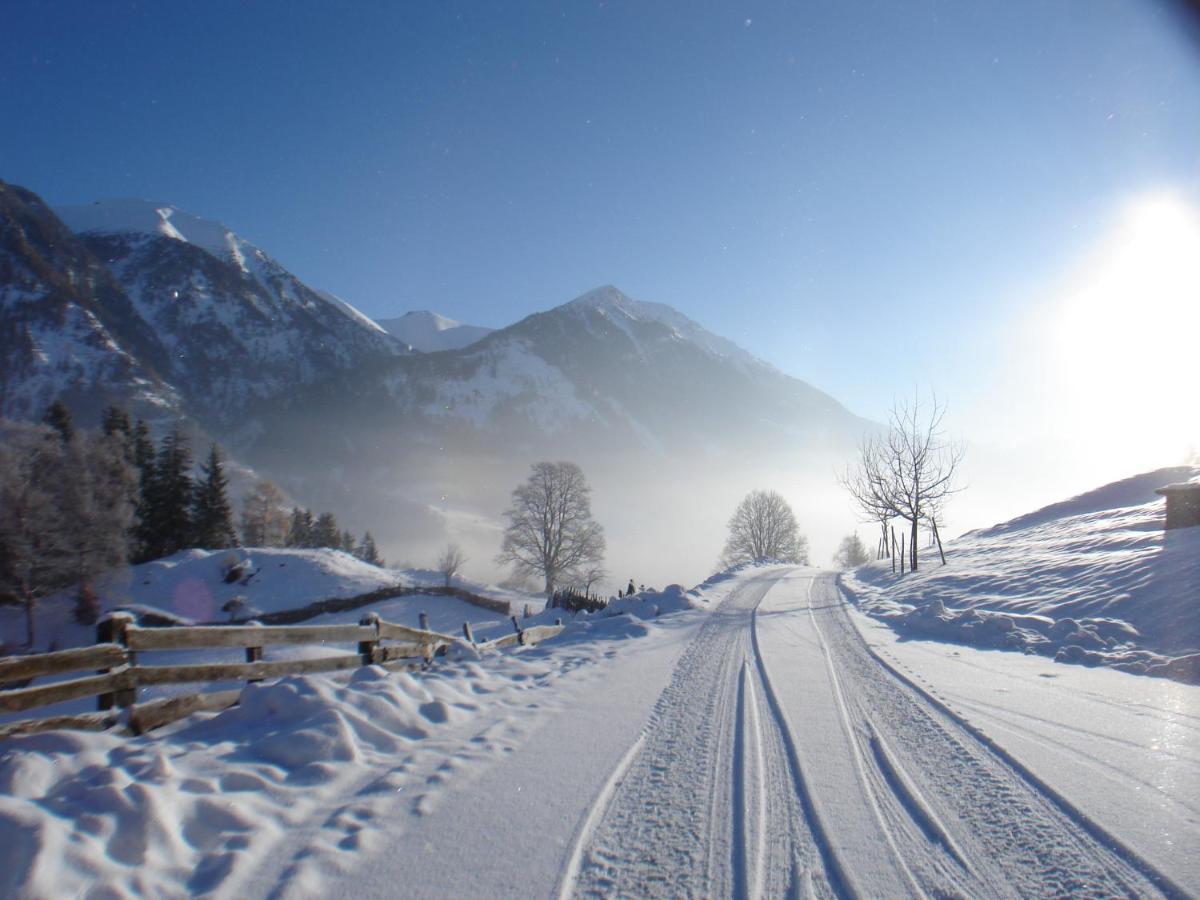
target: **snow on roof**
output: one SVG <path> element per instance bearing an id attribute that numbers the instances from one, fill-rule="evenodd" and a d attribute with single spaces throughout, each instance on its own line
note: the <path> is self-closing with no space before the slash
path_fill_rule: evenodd
<path id="1" fill-rule="evenodd" d="M 1193 482 L 1179 482 L 1166 485 L 1157 489 L 1156 493 L 1163 495 L 1200 493 L 1200 482 L 1191 481 Z"/>

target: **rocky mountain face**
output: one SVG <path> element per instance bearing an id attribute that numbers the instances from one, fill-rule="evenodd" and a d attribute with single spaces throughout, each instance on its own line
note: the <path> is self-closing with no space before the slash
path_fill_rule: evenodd
<path id="1" fill-rule="evenodd" d="M 161 377 L 171 364 L 151 326 L 140 315 L 120 283 L 95 254 L 34 193 L 0 181 L 0 416 L 37 420 L 55 399 L 63 398 L 87 420 L 89 411 L 111 402 L 133 403 L 139 407 L 170 409 L 179 401 L 175 391 Z"/>
<path id="2" fill-rule="evenodd" d="M 277 481 L 301 503 L 335 511 L 349 525 L 372 528 L 388 558 L 423 563 L 450 537 L 463 542 L 477 559 L 489 560 L 499 543 L 497 522 L 512 489 L 539 459 L 570 459 L 582 464 L 594 487 L 597 512 L 610 530 L 610 549 L 652 574 L 655 559 L 677 545 L 696 557 L 694 528 L 705 533 L 702 568 L 716 559 L 725 519 L 746 489 L 775 486 L 812 499 L 832 483 L 831 469 L 848 457 L 867 424 L 826 394 L 781 372 L 667 306 L 633 300 L 610 285 L 491 333 L 425 313 L 387 322 L 394 335 L 333 294 L 312 290 L 263 252 L 220 225 L 158 203 L 115 201 L 53 212 L 28 191 L 0 184 L 0 408 L 5 415 L 36 419 L 53 399 L 63 396 L 85 422 L 111 401 L 183 418 L 219 440 L 235 458 Z"/>
<path id="3" fill-rule="evenodd" d="M 255 408 L 301 386 L 343 376 L 408 351 L 405 347 L 340 300 L 315 292 L 260 250 L 218 224 L 180 213 L 172 207 L 136 201 L 58 209 L 63 221 L 75 230 L 92 253 L 105 262 L 139 316 L 156 337 L 166 364 L 161 374 L 186 399 L 187 409 L 211 427 L 222 431 L 244 420 Z"/>

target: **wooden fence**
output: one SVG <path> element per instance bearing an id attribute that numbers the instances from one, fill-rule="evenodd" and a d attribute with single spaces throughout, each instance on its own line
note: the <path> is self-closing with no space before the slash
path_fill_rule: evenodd
<path id="1" fill-rule="evenodd" d="M 140 627 L 129 613 L 115 613 L 98 623 L 96 645 L 48 653 L 0 658 L 0 686 L 15 683 L 19 686 L 0 691 L 0 714 L 21 712 L 96 695 L 98 713 L 24 720 L 0 726 L 0 738 L 62 728 L 104 730 L 123 721 L 136 735 L 199 711 L 218 711 L 236 704 L 241 690 L 202 693 L 136 703 L 140 687 L 194 683 L 251 682 L 291 675 L 326 673 L 373 665 L 410 670 L 428 666 L 458 638 L 430 630 L 422 612 L 420 629 L 387 622 L 370 612 L 356 625 L 256 625 Z M 244 648 L 245 662 L 178 665 L 145 665 L 138 657 L 143 652 Z M 523 629 L 514 615 L 514 634 L 476 644 L 469 622 L 463 625 L 465 639 L 482 650 L 540 643 L 562 632 L 562 623 Z M 287 660 L 263 660 L 263 650 L 266 646 L 356 644 L 357 652 Z M 83 672 L 93 673 L 38 686 L 27 686 L 34 678 Z"/>

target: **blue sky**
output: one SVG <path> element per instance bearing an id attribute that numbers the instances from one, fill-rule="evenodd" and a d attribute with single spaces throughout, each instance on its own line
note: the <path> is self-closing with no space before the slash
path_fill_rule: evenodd
<path id="1" fill-rule="evenodd" d="M 54 204 L 139 195 L 224 221 L 315 286 L 330 289 L 380 318 L 426 307 L 472 323 L 499 326 L 608 282 L 641 299 L 664 301 L 869 416 L 881 417 L 895 392 L 931 384 L 979 421 L 985 392 L 1014 363 L 1037 305 L 1109 237 L 1137 197 L 1163 191 L 1191 209 L 1200 195 L 1200 43 L 1175 6 L 1147 1 L 607 3 L 31 2 L 8 0 L 0 43 L 0 178 L 32 188 Z"/>

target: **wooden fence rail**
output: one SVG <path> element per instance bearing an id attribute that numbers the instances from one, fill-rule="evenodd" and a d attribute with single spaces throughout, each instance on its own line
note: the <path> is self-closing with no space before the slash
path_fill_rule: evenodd
<path id="1" fill-rule="evenodd" d="M 384 621 L 375 613 L 368 614 L 356 625 L 259 625 L 140 627 L 129 613 L 117 612 L 98 623 L 96 645 L 35 655 L 0 658 L 0 688 L 9 683 L 18 686 L 0 690 L 0 713 L 15 713 L 96 695 L 98 713 L 25 720 L 0 726 L 0 737 L 63 728 L 102 730 L 118 723 L 121 709 L 128 711 L 127 726 L 136 734 L 203 710 L 216 711 L 237 704 L 239 690 L 194 694 L 137 704 L 138 688 L 161 685 L 254 681 L 291 675 L 325 673 L 379 664 L 392 669 L 416 669 L 428 665 L 459 638 L 428 629 L 428 619 L 422 612 L 420 629 Z M 160 665 L 147 665 L 138 658 L 143 652 L 215 649 L 245 649 L 245 662 Z M 469 623 L 463 626 L 468 642 L 482 650 L 536 644 L 562 632 L 562 623 L 523 629 L 513 616 L 514 634 L 476 644 Z M 357 652 L 289 660 L 262 660 L 264 647 L 287 645 L 340 645 L 357 644 Z M 85 672 L 90 674 L 42 685 L 27 686 L 32 678 Z"/>

